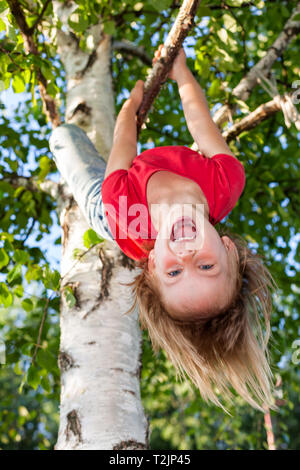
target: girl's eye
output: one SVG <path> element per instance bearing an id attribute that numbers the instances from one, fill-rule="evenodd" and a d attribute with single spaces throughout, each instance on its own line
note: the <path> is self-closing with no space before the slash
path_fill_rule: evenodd
<path id="1" fill-rule="evenodd" d="M 175 270 L 168 273 L 168 275 L 172 277 L 174 277 L 178 275 L 181 271 L 179 270 Z"/>
<path id="2" fill-rule="evenodd" d="M 204 267 L 204 270 L 212 269 L 211 268 L 215 265 L 201 265 L 201 268 Z"/>

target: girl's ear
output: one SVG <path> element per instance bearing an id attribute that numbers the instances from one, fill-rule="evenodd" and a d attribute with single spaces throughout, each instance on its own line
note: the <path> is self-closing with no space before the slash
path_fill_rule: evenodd
<path id="1" fill-rule="evenodd" d="M 155 267 L 154 250 L 153 248 L 149 253 L 148 260 L 148 269 L 151 274 L 154 271 Z"/>
<path id="2" fill-rule="evenodd" d="M 222 236 L 221 238 L 223 243 L 225 247 L 225 248 L 230 249 L 232 247 L 232 243 L 233 243 L 231 239 L 227 236 Z"/>
<path id="3" fill-rule="evenodd" d="M 230 251 L 230 250 L 235 252 L 235 255 L 238 261 L 239 257 L 238 252 L 235 243 L 227 236 L 222 236 L 221 239 L 226 249 L 226 250 Z"/>

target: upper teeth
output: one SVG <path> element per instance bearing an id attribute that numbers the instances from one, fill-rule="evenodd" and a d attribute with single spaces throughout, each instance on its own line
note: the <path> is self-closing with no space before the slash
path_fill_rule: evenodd
<path id="1" fill-rule="evenodd" d="M 173 240 L 176 242 L 184 240 L 190 240 L 195 238 L 193 237 L 181 237 Z"/>

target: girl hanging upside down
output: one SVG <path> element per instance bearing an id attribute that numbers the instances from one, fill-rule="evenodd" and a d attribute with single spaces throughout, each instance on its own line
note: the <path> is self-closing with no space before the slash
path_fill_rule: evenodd
<path id="1" fill-rule="evenodd" d="M 116 242 L 124 253 L 135 261 L 140 270 L 132 285 L 136 302 L 139 307 L 141 326 L 148 329 L 155 354 L 161 346 L 181 377 L 186 373 L 197 387 L 205 400 L 210 400 L 222 407 L 218 394 L 230 399 L 233 389 L 253 406 L 263 411 L 265 406 L 275 409 L 272 394 L 272 375 L 268 362 L 267 343 L 270 335 L 271 291 L 277 285 L 259 255 L 252 252 L 241 237 L 214 227 L 234 208 L 245 187 L 245 172 L 242 163 L 234 156 L 211 117 L 204 93 L 186 64 L 185 49 L 181 49 L 168 76 L 177 83 L 188 128 L 200 152 L 184 146 L 165 146 L 148 149 L 137 155 L 136 113 L 142 101 L 144 82 L 139 80 L 121 109 L 116 122 L 112 146 L 107 165 L 98 153 L 84 131 L 72 124 L 64 124 L 55 129 L 50 139 L 50 147 L 59 170 L 65 179 L 90 226 L 103 238 Z M 155 54 L 154 63 L 163 52 L 161 44 Z"/>

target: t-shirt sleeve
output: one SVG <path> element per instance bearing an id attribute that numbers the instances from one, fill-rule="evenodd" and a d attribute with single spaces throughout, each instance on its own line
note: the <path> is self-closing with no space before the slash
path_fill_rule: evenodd
<path id="1" fill-rule="evenodd" d="M 213 217 L 216 223 L 223 219 L 235 206 L 244 189 L 246 180 L 245 175 L 245 171 L 242 163 L 237 159 L 231 155 L 227 154 L 215 154 L 212 158 L 216 166 L 216 180 L 215 197 L 216 201 L 215 208 L 215 212 Z"/>
<path id="2" fill-rule="evenodd" d="M 118 169 L 109 174 L 104 180 L 102 184 L 102 194 L 103 202 L 107 203 L 111 203 L 113 200 L 124 192 L 127 179 L 126 178 L 128 171 L 124 169 Z"/>
<path id="3" fill-rule="evenodd" d="M 113 238 L 115 239 L 118 237 L 119 213 L 120 196 L 128 196 L 128 180 L 127 175 L 128 171 L 124 169 L 120 169 L 114 171 L 104 179 L 101 189 L 101 193 L 103 202 L 104 203 L 105 213 Z"/>

